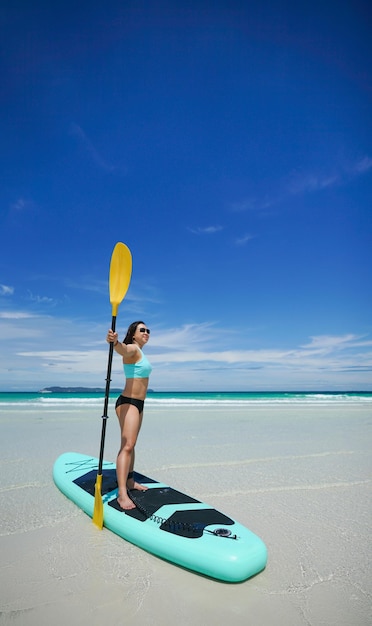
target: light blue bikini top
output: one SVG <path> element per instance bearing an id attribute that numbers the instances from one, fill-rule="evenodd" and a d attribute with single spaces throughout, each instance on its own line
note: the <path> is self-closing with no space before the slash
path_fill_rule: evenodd
<path id="1" fill-rule="evenodd" d="M 124 363 L 123 366 L 126 379 L 141 378 L 147 378 L 151 375 L 152 367 L 146 356 L 143 353 L 140 348 L 138 348 L 142 356 L 142 357 L 139 361 L 135 363 L 129 364 Z"/>

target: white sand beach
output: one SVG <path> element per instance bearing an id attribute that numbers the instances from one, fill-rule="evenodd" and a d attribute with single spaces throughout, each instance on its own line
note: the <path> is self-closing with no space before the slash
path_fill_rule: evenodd
<path id="1" fill-rule="evenodd" d="M 0 588 L 0 624 L 16 626 L 54 626 L 151 625 L 201 625 L 350 626 L 366 626 L 372 622 L 370 539 L 371 503 L 371 404 L 340 406 L 277 406 L 164 408 L 148 406 L 137 447 L 136 469 L 204 501 L 244 524 L 264 540 L 269 552 L 267 568 L 257 576 L 240 584 L 227 584 L 208 579 L 156 558 L 107 531 L 98 531 L 89 518 L 59 492 L 52 480 L 52 464 L 61 453 L 71 450 L 98 456 L 101 431 L 101 418 L 90 409 L 6 410 L 0 412 L 1 437 Z M 119 443 L 119 431 L 112 407 L 107 427 L 105 458 L 114 461 Z"/>

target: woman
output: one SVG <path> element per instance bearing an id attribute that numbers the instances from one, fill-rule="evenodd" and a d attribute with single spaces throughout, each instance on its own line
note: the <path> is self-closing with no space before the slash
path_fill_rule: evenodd
<path id="1" fill-rule="evenodd" d="M 124 371 L 126 379 L 125 387 L 122 393 L 118 398 L 115 407 L 121 430 L 121 446 L 117 458 L 117 478 L 119 491 L 117 500 L 121 508 L 125 510 L 134 509 L 135 505 L 128 495 L 128 489 L 136 489 L 144 491 L 148 489 L 134 481 L 133 474 L 135 455 L 135 446 L 142 422 L 143 416 L 144 401 L 146 396 L 150 374 L 152 369 L 151 365 L 141 350 L 149 339 L 150 331 L 142 321 L 136 321 L 130 325 L 123 342 L 118 341 L 118 333 L 109 330 L 106 338 L 109 343 L 113 342 L 115 351 L 122 356 Z"/>

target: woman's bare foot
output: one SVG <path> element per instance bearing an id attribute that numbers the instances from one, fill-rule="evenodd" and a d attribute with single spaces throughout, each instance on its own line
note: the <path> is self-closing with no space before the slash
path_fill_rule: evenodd
<path id="1" fill-rule="evenodd" d="M 129 479 L 127 482 L 127 488 L 130 490 L 148 491 L 148 488 L 141 484 L 137 482 L 132 479 Z"/>
<path id="2" fill-rule="evenodd" d="M 118 496 L 117 500 L 120 507 L 124 510 L 132 510 L 136 508 L 136 506 L 132 500 L 127 496 Z"/>

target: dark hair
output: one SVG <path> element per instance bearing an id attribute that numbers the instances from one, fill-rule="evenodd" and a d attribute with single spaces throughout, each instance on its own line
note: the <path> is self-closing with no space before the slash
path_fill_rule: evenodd
<path id="1" fill-rule="evenodd" d="M 123 341 L 124 344 L 129 344 L 133 342 L 133 337 L 136 331 L 139 324 L 144 324 L 144 322 L 142 321 L 136 321 L 132 323 L 129 325 L 126 335 Z"/>

